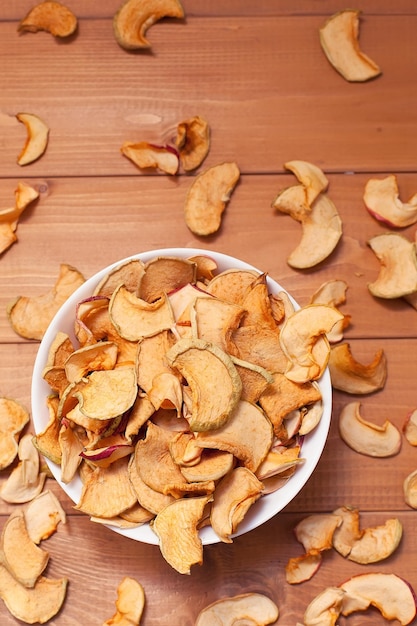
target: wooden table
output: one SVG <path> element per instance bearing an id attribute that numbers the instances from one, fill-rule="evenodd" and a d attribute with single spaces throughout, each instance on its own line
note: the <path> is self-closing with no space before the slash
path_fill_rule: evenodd
<path id="1" fill-rule="evenodd" d="M 131 541 L 93 523 L 77 512 L 52 478 L 46 482 L 66 508 L 68 520 L 46 544 L 51 556 L 47 576 L 67 576 L 70 582 L 64 608 L 50 623 L 67 626 L 100 624 L 114 613 L 117 585 L 125 574 L 137 578 L 146 590 L 146 609 L 142 622 L 145 626 L 192 625 L 203 606 L 221 597 L 249 591 L 265 592 L 280 608 L 279 623 L 288 626 L 301 622 L 306 605 L 321 589 L 364 571 L 393 572 L 407 579 L 417 591 L 417 548 L 416 513 L 404 503 L 402 480 L 417 467 L 416 450 L 404 439 L 400 453 L 392 458 L 376 459 L 357 454 L 343 443 L 338 433 L 338 418 L 343 405 L 359 399 L 364 417 L 379 424 L 389 418 L 401 429 L 408 413 L 417 407 L 417 311 L 404 301 L 372 298 L 366 286 L 378 276 L 379 263 L 366 241 L 387 229 L 368 214 L 362 199 L 367 179 L 396 173 L 403 201 L 417 192 L 417 67 L 415 59 L 417 7 L 413 0 L 363 0 L 360 36 L 361 48 L 383 68 L 381 77 L 363 84 L 348 83 L 330 66 L 319 45 L 318 30 L 328 16 L 346 6 L 339 0 L 308 1 L 184 0 L 185 20 L 163 20 L 148 31 L 151 52 L 128 53 L 120 48 L 113 37 L 112 18 L 120 3 L 116 0 L 69 3 L 79 19 L 78 35 L 62 43 L 46 33 L 18 35 L 17 23 L 33 5 L 31 0 L 0 4 L 0 207 L 11 206 L 20 179 L 40 188 L 40 200 L 23 214 L 17 229 L 18 241 L 0 258 L 0 393 L 30 406 L 31 375 L 38 344 L 15 335 L 6 316 L 6 305 L 18 295 L 37 295 L 48 291 L 56 280 L 61 262 L 76 266 L 86 278 L 108 264 L 135 253 L 172 246 L 201 247 L 237 256 L 268 272 L 305 305 L 322 282 L 336 277 L 348 282 L 347 302 L 341 309 L 352 318 L 345 335 L 357 360 L 369 364 L 378 348 L 386 352 L 389 376 L 383 390 L 363 398 L 335 391 L 332 422 L 328 442 L 315 473 L 295 500 L 266 524 L 231 543 L 205 547 L 203 565 L 184 577 L 165 564 L 157 547 Z M 173 142 L 178 122 L 198 114 L 208 119 L 212 130 L 211 149 L 202 169 L 226 160 L 237 161 L 242 174 L 217 235 L 199 239 L 188 230 L 183 218 L 183 203 L 193 175 L 170 176 L 143 173 L 119 153 L 123 141 Z M 371 566 L 359 566 L 329 550 L 318 573 L 308 582 L 294 587 L 284 582 L 286 560 L 303 552 L 292 531 L 296 523 L 310 513 L 328 512 L 345 503 L 359 507 L 364 528 L 398 516 L 405 530 L 401 545 L 390 559 Z M 300 239 L 300 224 L 270 207 L 279 190 L 296 180 L 282 165 L 292 159 L 308 160 L 322 168 L 330 180 L 329 193 L 343 220 L 343 238 L 334 253 L 321 265 L 305 271 L 292 270 L 285 260 Z M 21 111 L 37 113 L 51 127 L 47 152 L 36 162 L 23 168 L 15 163 L 27 133 L 14 116 Z M 375 609 L 339 621 L 354 625 L 386 623 Z M 15 508 L 0 500 L 1 526 Z M 17 623 L 0 603 L 1 624 Z M 417 227 L 411 226 L 400 232 L 412 241 Z"/>

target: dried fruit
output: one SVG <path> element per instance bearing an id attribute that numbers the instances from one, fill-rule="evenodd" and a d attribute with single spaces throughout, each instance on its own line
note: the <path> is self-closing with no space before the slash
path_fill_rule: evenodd
<path id="1" fill-rule="evenodd" d="M 46 31 L 57 37 L 67 37 L 71 35 L 76 31 L 78 22 L 77 18 L 69 8 L 58 2 L 50 0 L 45 0 L 32 8 L 26 16 L 20 22 L 18 28 L 18 32 L 29 32 Z"/>
<path id="2" fill-rule="evenodd" d="M 417 509 L 417 470 L 413 470 L 405 479 L 403 485 L 404 498 L 407 505 L 414 509 Z"/>
<path id="3" fill-rule="evenodd" d="M 356 82 L 362 82 L 367 81 L 380 75 L 382 69 L 361 50 L 359 44 L 359 23 L 360 11 L 356 10 L 346 9 L 338 12 L 332 15 L 320 29 L 320 44 L 326 56 L 331 64 L 347 81 Z"/>
<path id="4" fill-rule="evenodd" d="M 16 232 L 20 216 L 25 209 L 35 200 L 39 197 L 39 193 L 37 189 L 23 182 L 19 182 L 15 192 L 15 206 L 4 210 L 0 211 L 0 254 L 2 253 L 17 241 L 17 237 Z"/>
<path id="5" fill-rule="evenodd" d="M 39 453 L 32 444 L 32 436 L 29 432 L 21 437 L 18 446 L 18 453 L 19 463 L 11 472 L 0 490 L 0 496 L 4 501 L 15 504 L 28 502 L 41 493 L 46 479 L 46 473 L 40 469 Z"/>
<path id="6" fill-rule="evenodd" d="M 18 443 L 20 435 L 30 418 L 28 411 L 18 402 L 12 399 L 2 397 L 0 400 L 0 471 L 10 466 L 18 454 Z"/>
<path id="7" fill-rule="evenodd" d="M 342 223 L 337 210 L 334 204 L 325 192 L 328 186 L 328 181 L 322 170 L 315 165 L 304 161 L 290 161 L 283 166 L 293 171 L 301 184 L 286 188 L 280 192 L 273 202 L 272 206 L 281 212 L 289 215 L 302 224 L 302 239 L 287 259 L 287 263 L 292 267 L 300 269 L 305 269 L 316 265 L 328 257 L 335 248 L 342 234 Z"/>
<path id="8" fill-rule="evenodd" d="M 138 626 L 140 622 L 145 605 L 145 595 L 143 587 L 140 583 L 131 577 L 125 576 L 119 584 L 117 589 L 116 612 L 114 616 L 103 623 L 103 626 L 115 626 L 118 624 L 128 626 Z"/>
<path id="9" fill-rule="evenodd" d="M 178 154 L 174 149 L 169 146 L 159 146 L 143 141 L 138 143 L 126 142 L 121 146 L 121 152 L 141 169 L 158 169 L 170 175 L 174 175 L 178 172 L 179 162 Z"/>
<path id="10" fill-rule="evenodd" d="M 407 417 L 403 426 L 403 432 L 408 442 L 413 446 L 417 446 L 417 409 L 413 410 Z"/>
<path id="11" fill-rule="evenodd" d="M 181 165 L 186 172 L 191 171 L 199 167 L 206 157 L 209 151 L 210 145 L 210 128 L 208 122 L 200 116 L 195 116 L 178 124 L 177 129 L 177 134 L 175 143 L 178 151 Z"/>
<path id="12" fill-rule="evenodd" d="M 30 339 L 41 340 L 54 315 L 67 299 L 85 280 L 81 273 L 74 268 L 62 263 L 57 280 L 53 288 L 48 292 L 39 296 L 30 297 L 24 296 L 20 296 L 8 305 L 7 312 L 10 322 L 15 332 L 25 338 Z"/>
<path id="13" fill-rule="evenodd" d="M 237 184 L 240 177 L 240 172 L 236 163 L 232 162 L 226 162 L 212 167 L 206 170 L 197 176 L 190 187 L 187 194 L 184 211 L 186 224 L 193 233 L 200 236 L 207 236 L 217 232 L 220 227 L 223 213 L 234 189 Z"/>
<path id="14" fill-rule="evenodd" d="M 348 287 L 347 283 L 343 280 L 337 279 L 333 279 L 325 282 L 314 292 L 310 300 L 310 304 L 323 304 L 337 308 L 346 302 L 346 294 Z M 343 339 L 344 330 L 350 323 L 350 316 L 345 314 L 344 319 L 334 326 L 332 330 L 326 336 L 331 344 L 337 343 Z"/>
<path id="15" fill-rule="evenodd" d="M 210 604 L 200 611 L 194 626 L 212 626 L 215 624 L 219 626 L 232 626 L 239 623 L 252 624 L 259 626 L 264 626 L 275 623 L 279 615 L 279 610 L 276 604 L 266 595 L 253 592 L 220 599 Z"/>
<path id="16" fill-rule="evenodd" d="M 417 260 L 416 243 L 410 241 L 405 237 L 397 233 L 389 232 L 375 236 L 368 241 L 368 244 L 380 262 L 380 271 L 377 279 L 373 282 L 368 284 L 368 288 L 371 294 L 377 297 L 391 299 L 414 294 L 417 292 Z"/>
<path id="17" fill-rule="evenodd" d="M 37 496 L 29 503 L 24 511 L 24 515 L 26 524 L 27 531 L 31 539 L 35 544 L 39 544 L 41 540 L 47 539 L 57 530 L 58 524 L 66 522 L 66 514 L 60 503 L 51 491 L 47 490 L 41 493 Z"/>
<path id="18" fill-rule="evenodd" d="M 151 48 L 151 45 L 145 36 L 148 29 L 156 22 L 166 17 L 182 19 L 184 16 L 184 11 L 179 0 L 126 0 L 121 6 L 115 15 L 113 21 L 114 32 L 116 40 L 121 47 L 130 50 Z"/>
<path id="19" fill-rule="evenodd" d="M 382 179 L 369 179 L 366 184 L 363 197 L 365 205 L 371 215 L 391 228 L 400 228 L 412 225 L 417 222 L 417 194 L 414 194 L 407 203 L 403 203 L 399 197 L 399 191 L 397 179 L 396 175 L 390 175 Z"/>
<path id="20" fill-rule="evenodd" d="M 365 365 L 359 362 L 353 357 L 349 343 L 344 343 L 332 347 L 328 363 L 333 387 L 342 391 L 353 394 L 366 394 L 371 393 L 383 388 L 385 384 L 387 376 L 387 363 L 385 354 L 383 350 L 378 350 L 375 354 L 374 358 L 371 363 Z"/>
<path id="21" fill-rule="evenodd" d="M 396 455 L 399 451 L 401 447 L 401 434 L 394 424 L 388 420 L 381 426 L 363 419 L 360 413 L 360 402 L 351 402 L 344 407 L 341 412 L 339 418 L 339 431 L 343 441 L 358 453 L 374 457 L 386 457 Z"/>
<path id="22" fill-rule="evenodd" d="M 49 132 L 49 128 L 45 122 L 37 115 L 30 113 L 22 113 L 17 113 L 16 118 L 25 125 L 27 133 L 27 138 L 22 150 L 18 156 L 17 163 L 22 166 L 30 164 L 42 156 L 46 149 L 48 142 Z"/>

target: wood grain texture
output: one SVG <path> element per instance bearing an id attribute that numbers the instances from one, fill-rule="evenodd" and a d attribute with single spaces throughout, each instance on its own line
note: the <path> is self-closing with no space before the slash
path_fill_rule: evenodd
<path id="1" fill-rule="evenodd" d="M 404 202 L 417 192 L 415 145 L 417 127 L 415 43 L 417 4 L 411 0 L 363 0 L 360 36 L 361 48 L 383 67 L 382 77 L 365 84 L 348 84 L 331 68 L 318 43 L 318 29 L 329 15 L 346 6 L 337 0 L 253 1 L 184 0 L 185 20 L 163 20 L 150 29 L 151 53 L 127 53 L 115 43 L 111 21 L 120 1 L 70 2 L 80 21 L 77 36 L 60 43 L 46 33 L 17 35 L 17 24 L 34 2 L 2 2 L 0 14 L 0 207 L 13 206 L 16 185 L 21 179 L 37 187 L 41 197 L 23 213 L 17 228 L 18 241 L 0 257 L 0 396 L 17 399 L 31 411 L 32 369 L 39 345 L 15 334 L 7 318 L 7 306 L 19 295 L 36 296 L 51 290 L 62 262 L 74 265 L 87 279 L 103 267 L 140 251 L 179 247 L 218 251 L 240 258 L 269 273 L 304 306 L 322 283 L 335 277 L 347 281 L 347 299 L 341 310 L 352 317 L 344 336 L 358 362 L 369 363 L 380 348 L 387 356 L 388 376 L 384 389 L 366 396 L 352 396 L 334 389 L 332 418 L 328 440 L 314 474 L 294 500 L 267 524 L 227 544 L 205 546 L 203 565 L 184 577 L 165 564 L 157 546 L 136 543 L 92 522 L 78 510 L 51 477 L 45 485 L 59 497 L 68 519 L 43 546 L 51 553 L 47 576 L 70 578 L 64 609 L 49 623 L 58 626 L 100 625 L 115 612 L 116 587 L 126 574 L 142 582 L 147 598 L 143 626 L 192 626 L 200 609 L 220 597 L 248 591 L 266 592 L 280 607 L 279 625 L 292 626 L 301 621 L 308 602 L 323 589 L 364 571 L 393 572 L 407 579 L 417 591 L 417 549 L 416 512 L 405 504 L 402 489 L 404 478 L 417 467 L 416 449 L 404 439 L 398 455 L 380 460 L 355 453 L 340 438 L 337 420 L 346 403 L 359 400 L 363 417 L 380 425 L 388 418 L 401 430 L 409 413 L 417 407 L 417 311 L 404 301 L 372 298 L 367 285 L 377 278 L 381 266 L 368 245 L 369 238 L 388 230 L 364 209 L 363 192 L 367 179 L 395 173 Z M 196 113 L 207 117 L 213 133 L 210 153 L 199 170 L 230 159 L 238 163 L 242 176 L 227 206 L 220 231 L 207 239 L 194 236 L 186 227 L 183 212 L 185 197 L 196 173 L 171 177 L 139 170 L 119 153 L 123 141 L 141 139 L 163 144 L 174 142 L 177 123 Z M 325 552 L 319 572 L 308 582 L 294 587 L 284 582 L 287 559 L 303 552 L 293 533 L 294 525 L 308 514 L 330 512 L 345 503 L 359 507 L 363 529 L 397 516 L 405 528 L 402 542 L 392 557 L 371 567 L 356 565 L 332 551 Z M 290 159 L 308 160 L 323 168 L 329 180 L 329 193 L 343 221 L 343 237 L 333 254 L 323 263 L 307 271 L 295 271 L 286 260 L 301 238 L 301 225 L 270 206 L 279 191 L 297 181 L 283 166 Z M 15 116 L 20 110 L 39 114 L 51 127 L 47 152 L 36 162 L 22 169 L 15 162 L 27 135 Z M 387 623 L 375 609 L 340 620 L 340 626 L 381 625 Z M 16 507 L 0 500 L 0 529 Z M 18 625 L 0 601 L 0 624 Z M 416 225 L 397 231 L 412 241 L 416 234 Z M 0 472 L 0 490 L 9 473 Z"/>

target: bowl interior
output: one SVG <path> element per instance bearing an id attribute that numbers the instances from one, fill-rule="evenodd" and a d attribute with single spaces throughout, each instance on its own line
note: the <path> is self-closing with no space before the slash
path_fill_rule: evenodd
<path id="1" fill-rule="evenodd" d="M 323 400 L 323 415 L 317 427 L 303 439 L 302 454 L 305 462 L 299 465 L 295 473 L 287 483 L 276 492 L 263 496 L 253 505 L 238 529 L 235 536 L 243 534 L 261 525 L 280 511 L 298 494 L 313 472 L 321 456 L 327 437 L 330 425 L 332 402 L 332 391 L 329 373 L 327 369 L 318 382 Z M 43 431 L 50 419 L 45 400 L 50 393 L 50 387 L 41 376 L 47 360 L 49 348 L 58 331 L 66 332 L 75 342 L 73 327 L 77 302 L 90 296 L 101 279 L 111 270 L 129 259 L 123 259 L 103 269 L 89 279 L 71 295 L 57 313 L 49 326 L 39 347 L 34 366 L 32 382 L 32 416 L 36 433 Z M 212 257 L 218 265 L 219 271 L 235 268 L 260 270 L 249 264 L 227 255 L 202 249 L 184 248 L 169 248 L 137 254 L 129 258 L 136 258 L 146 262 L 158 256 L 173 256 L 183 258 L 199 255 L 206 255 Z M 158 539 L 148 523 L 132 529 L 121 529 L 108 525 L 111 530 L 138 541 L 158 545 Z M 79 476 L 67 485 L 60 480 L 60 467 L 48 459 L 45 459 L 53 475 L 65 493 L 76 503 L 79 499 L 82 486 Z M 205 527 L 199 532 L 203 545 L 219 542 L 219 538 L 210 527 Z M 280 284 L 268 277 L 269 292 L 287 291 Z"/>

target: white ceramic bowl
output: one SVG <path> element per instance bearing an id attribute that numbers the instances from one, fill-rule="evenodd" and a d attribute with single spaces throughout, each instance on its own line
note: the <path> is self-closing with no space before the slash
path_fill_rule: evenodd
<path id="1" fill-rule="evenodd" d="M 327 369 L 318 382 L 323 398 L 323 415 L 316 429 L 305 437 L 302 446 L 302 456 L 306 461 L 299 465 L 295 473 L 283 487 L 274 493 L 263 496 L 254 504 L 244 520 L 240 525 L 235 537 L 258 527 L 282 510 L 300 491 L 312 474 L 321 456 L 328 434 L 331 419 L 332 399 L 332 391 L 329 373 Z M 90 296 L 101 279 L 112 269 L 129 259 L 123 259 L 103 269 L 90 278 L 72 294 L 55 316 L 45 334 L 38 351 L 34 366 L 32 382 L 32 414 L 35 432 L 42 432 L 50 419 L 45 400 L 50 393 L 50 387 L 41 376 L 47 360 L 49 348 L 58 331 L 64 331 L 76 342 L 73 330 L 76 306 L 78 302 Z M 131 258 L 137 258 L 145 262 L 157 256 L 172 256 L 184 258 L 202 254 L 212 257 L 216 262 L 220 271 L 232 268 L 261 270 L 235 258 L 219 253 L 201 249 L 181 248 L 168 248 L 138 254 Z M 135 540 L 151 544 L 158 544 L 158 538 L 147 523 L 133 529 L 121 529 L 108 525 L 110 529 L 120 534 Z M 46 459 L 51 472 L 64 491 L 74 502 L 78 502 L 81 491 L 81 481 L 78 477 L 68 484 L 64 484 L 60 479 L 60 467 Z M 219 542 L 219 538 L 210 527 L 205 527 L 200 532 L 202 543 L 206 545 Z M 287 291 L 283 287 L 268 277 L 269 292 Z M 297 308 L 297 303 L 291 298 Z"/>

